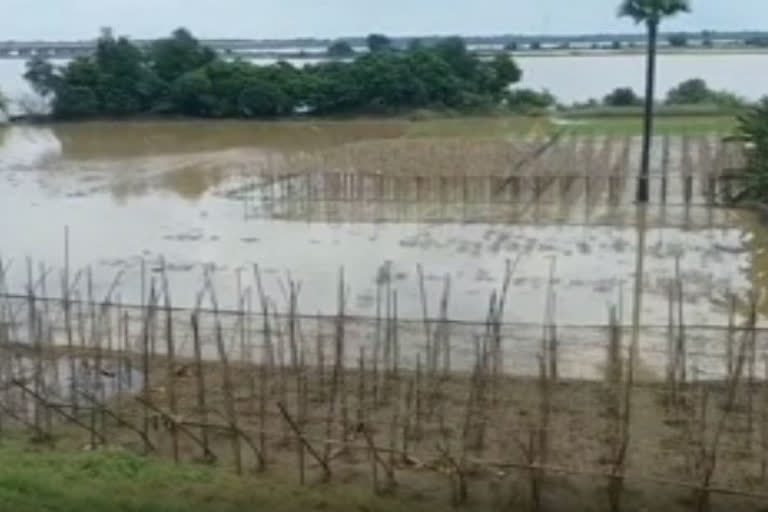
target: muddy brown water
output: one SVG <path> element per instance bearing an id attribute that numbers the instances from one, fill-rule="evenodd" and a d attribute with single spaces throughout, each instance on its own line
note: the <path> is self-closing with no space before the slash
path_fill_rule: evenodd
<path id="1" fill-rule="evenodd" d="M 364 141 L 407 137 L 413 124 L 403 121 L 301 122 L 268 123 L 167 121 L 163 122 L 100 122 L 0 129 L 0 255 L 11 264 L 7 277 L 10 290 L 24 291 L 27 257 L 53 270 L 47 288 L 56 290 L 64 260 L 64 229 L 70 227 L 70 268 L 93 267 L 95 295 L 105 294 L 116 274 L 125 271 L 119 291 L 121 301 L 140 302 L 142 259 L 150 279 L 161 258 L 166 261 L 176 305 L 191 306 L 200 288 L 203 265 L 216 264 L 215 281 L 223 306 L 234 306 L 237 273 L 242 271 L 243 287 L 252 286 L 251 265 L 258 264 L 264 274 L 267 291 L 282 309 L 287 276 L 301 282 L 300 311 L 308 314 L 336 312 L 336 281 L 340 268 L 344 266 L 351 314 L 374 315 L 376 280 L 383 263 L 391 262 L 393 287 L 399 292 L 401 318 L 422 317 L 416 267 L 423 264 L 431 316 L 437 314 L 444 276 L 451 275 L 450 317 L 482 322 L 491 292 L 501 286 L 506 261 L 519 259 L 507 302 L 507 322 L 542 322 L 549 285 L 556 291 L 556 321 L 562 324 L 597 325 L 606 323 L 608 305 L 623 305 L 623 322 L 629 323 L 638 233 L 632 221 L 636 211 L 630 203 L 618 212 L 603 211 L 599 225 L 552 222 L 421 222 L 418 218 L 376 223 L 356 215 L 353 207 L 343 218 L 328 222 L 244 216 L 243 204 L 227 193 L 244 182 L 245 177 L 277 158 Z M 679 257 L 686 289 L 686 320 L 693 324 L 724 325 L 727 321 L 726 295 L 731 291 L 745 297 L 756 283 L 761 290 L 768 281 L 768 263 L 760 241 L 766 239 L 766 229 L 753 215 L 731 210 L 684 212 L 698 219 L 715 216 L 716 222 L 671 227 L 651 221 L 646 233 L 644 324 L 667 324 L 667 281 L 674 276 L 675 257 Z M 663 214 L 684 217 L 680 209 L 670 205 Z M 632 161 L 636 161 L 638 144 L 633 140 Z M 554 282 L 548 278 L 554 260 Z"/>

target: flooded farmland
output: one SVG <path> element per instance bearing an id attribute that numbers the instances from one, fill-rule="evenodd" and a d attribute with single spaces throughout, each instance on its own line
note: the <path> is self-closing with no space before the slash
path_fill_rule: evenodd
<path id="1" fill-rule="evenodd" d="M 637 255 L 637 210 L 632 202 L 639 145 L 636 139 L 568 137 L 523 171 L 532 175 L 570 173 L 567 185 L 520 181 L 516 199 L 509 188 L 500 196 L 482 190 L 505 185 L 502 180 L 462 188 L 445 177 L 440 192 L 438 183 L 424 185 L 424 197 L 407 197 L 393 188 L 385 199 L 363 196 L 356 200 L 303 201 L 296 186 L 292 197 L 275 197 L 275 185 L 263 185 L 266 173 L 301 175 L 315 171 L 340 171 L 368 175 L 503 175 L 540 142 L 517 135 L 486 142 L 469 139 L 411 139 L 408 121 L 366 122 L 345 123 L 95 123 L 49 127 L 12 127 L 0 132 L 0 224 L 2 257 L 11 262 L 7 278 L 11 289 L 24 290 L 27 257 L 58 274 L 64 266 L 64 230 L 68 226 L 70 268 L 92 268 L 96 296 L 106 292 L 121 272 L 121 300 L 135 304 L 141 300 L 142 266 L 146 276 L 163 261 L 169 273 L 177 305 L 192 306 L 205 265 L 215 265 L 214 279 L 225 307 L 233 307 L 238 272 L 250 274 L 255 263 L 262 270 L 269 294 L 280 298 L 287 276 L 303 284 L 298 306 L 302 312 L 332 314 L 336 307 L 329 292 L 343 267 L 350 292 L 350 312 L 359 315 L 373 315 L 377 278 L 389 261 L 392 283 L 400 291 L 400 316 L 420 319 L 422 312 L 416 268 L 423 265 L 428 296 L 436 304 L 446 275 L 450 276 L 453 292 L 449 317 L 469 321 L 482 321 L 490 292 L 500 286 L 507 260 L 516 261 L 506 321 L 540 323 L 550 287 L 557 293 L 556 322 L 567 325 L 600 325 L 606 321 L 608 304 L 631 304 Z M 683 199 L 685 165 L 694 166 L 708 149 L 691 149 L 697 144 L 715 144 L 716 138 L 693 142 L 673 138 L 659 144 L 656 167 L 669 167 L 666 204 L 653 203 L 644 214 L 645 229 L 643 324 L 664 325 L 667 320 L 667 289 L 678 257 L 686 294 L 686 320 L 699 325 L 725 325 L 729 292 L 744 297 L 754 284 L 761 285 L 755 241 L 764 238 L 762 225 L 749 213 L 704 207 L 698 181 L 689 205 Z M 651 182 L 652 197 L 657 197 L 660 182 Z M 696 160 L 681 156 L 684 145 Z M 536 186 L 548 189 L 531 199 Z M 457 201 L 463 193 L 478 200 Z M 599 179 L 607 174 L 616 176 L 605 183 Z M 630 322 L 626 305 L 622 322 Z"/>
<path id="2" fill-rule="evenodd" d="M 360 470 L 372 445 L 426 464 L 391 463 L 388 480 L 418 481 L 430 497 L 444 480 L 440 439 L 471 444 L 472 463 L 502 481 L 525 482 L 512 467 L 529 472 L 530 459 L 514 448 L 540 431 L 551 437 L 544 472 L 588 475 L 590 501 L 600 490 L 621 440 L 631 452 L 623 477 L 639 488 L 662 481 L 673 490 L 647 492 L 667 510 L 684 510 L 688 494 L 700 481 L 691 424 L 707 417 L 694 427 L 704 439 L 724 434 L 718 450 L 724 461 L 712 481 L 749 511 L 763 505 L 760 472 L 766 453 L 764 294 L 766 230 L 756 214 L 719 205 L 729 186 L 716 178 L 718 169 L 730 167 L 733 155 L 714 137 L 667 137 L 657 140 L 647 208 L 634 204 L 639 139 L 629 137 L 523 134 L 490 137 L 414 136 L 412 122 L 356 122 L 340 123 L 92 123 L 46 127 L 15 126 L 0 133 L 0 344 L 11 356 L 0 360 L 0 376 L 9 381 L 2 406 L 43 440 L 59 433 L 54 418 L 79 429 L 74 438 L 188 461 L 198 457 L 244 472 L 247 468 L 296 470 L 292 428 L 327 455 L 317 457 L 326 472 Z M 631 445 L 616 434 L 622 424 L 633 432 Z M 336 458 L 331 446 L 342 446 L 350 456 Z"/>

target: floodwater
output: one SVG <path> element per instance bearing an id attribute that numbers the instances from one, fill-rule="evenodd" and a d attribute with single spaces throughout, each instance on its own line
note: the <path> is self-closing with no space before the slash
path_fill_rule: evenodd
<path id="1" fill-rule="evenodd" d="M 520 86 L 538 89 L 549 89 L 563 103 L 582 102 L 592 98 L 601 98 L 616 87 L 632 87 L 639 93 L 644 90 L 644 75 L 645 63 L 643 55 L 609 55 L 559 56 L 523 56 L 516 58 L 524 73 L 524 78 Z M 662 95 L 682 81 L 692 78 L 703 78 L 712 88 L 728 90 L 751 100 L 756 100 L 767 93 L 765 86 L 768 70 L 768 53 L 761 54 L 698 55 L 694 54 L 660 55 L 658 59 L 658 74 L 657 91 Z M 0 59 L 0 90 L 14 100 L 31 96 L 32 92 L 23 78 L 25 62 L 20 59 Z M 297 66 L 321 61 L 319 59 L 292 61 Z M 275 61 L 257 59 L 255 62 L 267 64 Z"/>
<path id="2" fill-rule="evenodd" d="M 142 270 L 145 266 L 144 293 L 162 259 L 167 267 L 175 305 L 192 306 L 201 287 L 204 266 L 215 264 L 214 280 L 222 307 L 234 307 L 239 274 L 243 287 L 253 286 L 253 264 L 260 267 L 266 290 L 281 310 L 285 308 L 288 277 L 300 282 L 299 308 L 302 313 L 336 313 L 338 274 L 343 267 L 350 314 L 375 315 L 377 285 L 385 263 L 391 261 L 390 280 L 398 295 L 400 317 L 418 319 L 422 314 L 416 265 L 423 264 L 430 315 L 437 315 L 445 275 L 451 278 L 450 318 L 483 322 L 492 290 L 500 290 L 507 260 L 517 261 L 507 302 L 506 322 L 542 323 L 550 289 L 555 292 L 555 321 L 567 325 L 605 325 L 610 304 L 620 307 L 624 323 L 630 323 L 638 230 L 632 223 L 601 225 L 423 222 L 416 218 L 390 222 L 364 221 L 354 215 L 328 222 L 245 216 L 243 203 L 229 192 L 243 185 L 245 177 L 273 158 L 365 140 L 400 137 L 407 131 L 407 122 L 362 122 L 310 123 L 165 122 L 91 123 L 45 127 L 16 126 L 0 131 L 0 256 L 12 265 L 8 271 L 9 289 L 23 294 L 27 275 L 26 257 L 52 270 L 47 289 L 56 291 L 65 259 L 64 232 L 68 226 L 70 268 L 92 267 L 96 297 L 106 294 L 116 276 L 121 275 L 120 299 L 134 303 L 141 302 Z M 668 227 L 652 223 L 645 233 L 643 324 L 666 326 L 668 282 L 675 275 L 675 260 L 679 257 L 685 292 L 685 319 L 693 325 L 724 325 L 727 321 L 727 295 L 730 290 L 744 298 L 755 282 L 762 285 L 760 261 L 765 259 L 757 243 L 766 239 L 765 228 L 749 214 L 720 210 L 711 228 L 700 222 L 690 228 Z M 634 206 L 627 204 L 623 214 L 634 212 Z M 639 144 L 633 144 L 633 162 Z"/>

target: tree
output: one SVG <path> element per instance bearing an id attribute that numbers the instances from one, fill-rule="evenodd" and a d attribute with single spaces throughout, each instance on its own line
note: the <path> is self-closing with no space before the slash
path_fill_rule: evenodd
<path id="1" fill-rule="evenodd" d="M 608 106 L 621 107 L 639 105 L 642 101 L 637 95 L 633 89 L 629 87 L 624 87 L 616 89 L 604 97 L 603 103 Z"/>
<path id="2" fill-rule="evenodd" d="M 336 41 L 329 46 L 327 50 L 327 55 L 332 58 L 348 58 L 354 56 L 355 52 L 351 45 L 347 41 L 340 40 Z"/>
<path id="3" fill-rule="evenodd" d="M 56 90 L 56 97 L 53 103 L 53 113 L 55 117 L 62 119 L 78 119 L 91 117 L 99 114 L 99 103 L 95 93 L 90 87 L 65 85 Z"/>
<path id="4" fill-rule="evenodd" d="M 367 45 L 371 53 L 376 53 L 386 51 L 392 50 L 392 42 L 390 38 L 385 35 L 381 34 L 370 34 L 367 38 Z"/>
<path id="5" fill-rule="evenodd" d="M 39 56 L 35 56 L 26 63 L 26 70 L 24 77 L 30 84 L 35 92 L 44 97 L 47 97 L 54 93 L 58 83 L 58 80 L 54 72 L 54 68 L 52 64 Z"/>
<path id="6" fill-rule="evenodd" d="M 729 109 L 742 109 L 748 104 L 747 100 L 729 91 L 719 91 L 710 89 L 705 81 L 699 78 L 684 81 L 672 89 L 667 93 L 666 103 L 672 105 L 685 105 L 706 104 L 715 105 Z"/>
<path id="7" fill-rule="evenodd" d="M 272 117 L 287 113 L 287 111 L 290 107 L 288 98 L 275 84 L 262 80 L 251 80 L 240 94 L 238 98 L 238 109 L 241 115 L 245 117 Z"/>
<path id="8" fill-rule="evenodd" d="M 620 50 L 622 47 L 622 42 L 618 40 L 616 40 L 611 43 L 612 50 Z"/>
<path id="9" fill-rule="evenodd" d="M 520 80 L 521 70 L 508 54 L 500 54 L 491 59 L 484 59 L 471 52 L 461 38 L 451 37 L 427 47 L 414 42 L 408 51 L 375 51 L 348 62 L 336 60 L 298 68 L 284 62 L 263 66 L 241 59 L 218 59 L 213 51 L 203 46 L 187 30 L 179 29 L 172 36 L 147 47 L 134 45 L 130 40 L 106 35 L 100 39 L 93 55 L 77 58 L 58 68 L 38 58 L 28 62 L 27 78 L 35 89 L 52 100 L 54 115 L 73 119 L 100 116 L 128 116 L 147 113 L 209 117 L 269 117 L 294 114 L 299 111 L 314 115 L 377 112 L 388 113 L 417 108 L 450 108 L 461 109 L 498 106 L 505 97 L 509 85 Z M 339 43 L 332 52 L 345 55 L 350 49 Z M 374 48 L 390 47 L 390 42 L 376 43 L 375 35 L 372 39 Z"/>
<path id="10" fill-rule="evenodd" d="M 490 84 L 494 91 L 501 91 L 506 90 L 509 85 L 518 82 L 522 79 L 522 71 L 516 63 L 506 54 L 497 54 L 490 63 L 495 74 L 494 84 Z"/>
<path id="11" fill-rule="evenodd" d="M 648 203 L 651 140 L 653 131 L 654 99 L 657 50 L 659 27 L 663 19 L 670 17 L 683 12 L 690 12 L 689 0 L 623 0 L 619 9 L 619 16 L 632 18 L 636 23 L 645 23 L 647 31 L 647 60 L 643 147 L 642 151 L 640 177 L 638 182 L 637 199 L 640 203 Z"/>
<path id="12" fill-rule="evenodd" d="M 6 114 L 8 113 L 8 109 L 9 103 L 7 99 L 4 94 L 0 90 L 0 114 Z"/>
<path id="13" fill-rule="evenodd" d="M 479 60 L 468 51 L 466 44 L 463 38 L 456 36 L 450 36 L 442 39 L 438 41 L 434 48 L 435 52 L 446 62 L 452 67 L 457 75 L 466 78 L 474 77 L 478 68 Z"/>
<path id="14" fill-rule="evenodd" d="M 408 45 L 408 51 L 412 52 L 417 51 L 423 50 L 425 47 L 424 42 L 419 38 L 413 38 L 409 40 Z"/>
<path id="15" fill-rule="evenodd" d="M 670 46 L 675 47 L 684 47 L 688 46 L 688 40 L 686 34 L 674 34 L 668 37 L 668 42 Z"/>
<path id="16" fill-rule="evenodd" d="M 158 40 L 151 47 L 149 55 L 154 70 L 161 79 L 169 83 L 175 80 L 185 73 L 198 69 L 216 59 L 216 54 L 212 49 L 203 46 L 185 29 L 176 29 L 170 38 Z"/>
<path id="17" fill-rule="evenodd" d="M 530 50 L 540 50 L 541 48 L 541 43 L 538 41 L 532 41 L 529 46 Z"/>
<path id="18" fill-rule="evenodd" d="M 667 104 L 675 105 L 698 104 L 708 103 L 713 97 L 713 91 L 711 91 L 704 80 L 699 78 L 695 78 L 683 82 L 668 92 L 666 100 Z"/>
<path id="19" fill-rule="evenodd" d="M 213 84 L 203 68 L 198 70 L 190 71 L 179 77 L 172 83 L 170 91 L 176 110 L 182 114 L 195 116 L 199 115 L 204 116 L 209 115 L 214 105 L 214 97 L 212 96 Z"/>

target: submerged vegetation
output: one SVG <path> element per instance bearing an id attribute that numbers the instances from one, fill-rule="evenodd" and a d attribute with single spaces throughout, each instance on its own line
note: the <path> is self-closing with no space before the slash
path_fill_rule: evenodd
<path id="1" fill-rule="evenodd" d="M 95 55 L 78 58 L 59 68 L 37 57 L 28 63 L 25 77 L 38 93 L 51 100 L 54 118 L 69 119 L 147 115 L 179 115 L 214 118 L 271 118 L 299 113 L 330 115 L 391 113 L 420 108 L 479 109 L 500 104 L 507 94 L 509 85 L 521 80 L 521 71 L 508 55 L 500 55 L 489 61 L 482 60 L 468 50 L 463 40 L 457 37 L 443 39 L 431 47 L 417 47 L 402 51 L 394 51 L 381 36 L 371 36 L 371 52 L 350 62 L 334 61 L 299 68 L 283 62 L 263 67 L 241 59 L 225 60 L 203 45 L 186 30 L 180 28 L 170 37 L 141 48 L 125 38 L 101 37 Z M 336 54 L 347 53 L 345 48 L 336 48 Z"/>

